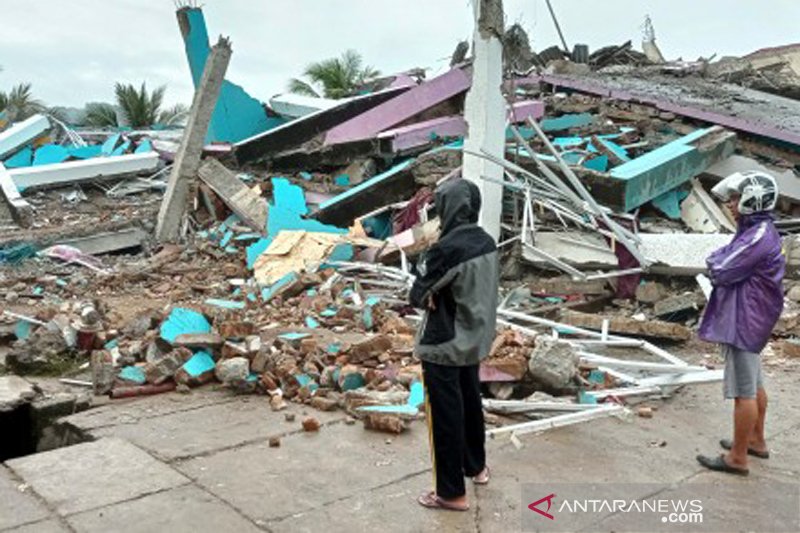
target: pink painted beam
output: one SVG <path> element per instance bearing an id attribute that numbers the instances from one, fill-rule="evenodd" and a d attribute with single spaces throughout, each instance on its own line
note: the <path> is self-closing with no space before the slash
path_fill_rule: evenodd
<path id="1" fill-rule="evenodd" d="M 397 126 L 403 122 L 428 109 L 466 91 L 471 86 L 471 73 L 455 68 L 444 74 L 410 89 L 402 94 L 335 127 L 328 131 L 325 138 L 325 144 L 329 145 L 368 139 L 374 137 L 381 132 Z"/>
<path id="2" fill-rule="evenodd" d="M 430 120 L 386 131 L 378 135 L 379 140 L 389 139 L 391 143 L 391 151 L 395 153 L 414 148 L 425 146 L 431 143 L 432 137 L 460 137 L 466 135 L 467 127 L 465 120 L 460 116 L 450 116 Z"/>
<path id="3" fill-rule="evenodd" d="M 513 124 L 525 122 L 529 118 L 536 120 L 538 120 L 544 116 L 545 110 L 545 105 L 543 101 L 530 100 L 526 101 L 517 102 L 511 105 L 508 114 L 508 118 Z"/>

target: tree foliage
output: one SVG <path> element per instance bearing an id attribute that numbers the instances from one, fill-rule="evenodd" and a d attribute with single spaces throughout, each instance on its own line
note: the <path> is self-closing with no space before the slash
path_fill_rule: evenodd
<path id="1" fill-rule="evenodd" d="M 108 103 L 91 103 L 86 105 L 86 125 L 96 127 L 111 127 L 128 126 L 135 129 L 145 129 L 157 124 L 170 126 L 180 124 L 185 118 L 188 113 L 188 108 L 180 103 L 168 108 L 163 108 L 163 100 L 166 89 L 163 85 L 149 92 L 144 81 L 139 88 L 131 84 L 115 83 L 115 94 L 116 106 Z"/>
<path id="2" fill-rule="evenodd" d="M 327 59 L 307 65 L 303 75 L 307 80 L 294 78 L 289 81 L 288 90 L 293 93 L 302 95 L 338 99 L 354 95 L 359 87 L 367 81 L 380 75 L 379 71 L 370 66 L 364 66 L 362 56 L 354 50 L 347 50 L 340 57 Z"/>
<path id="3" fill-rule="evenodd" d="M 5 112 L 7 120 L 11 122 L 17 122 L 26 119 L 35 114 L 46 111 L 45 105 L 40 101 L 34 98 L 31 83 L 20 83 L 11 88 L 9 92 L 0 91 L 0 112 Z"/>

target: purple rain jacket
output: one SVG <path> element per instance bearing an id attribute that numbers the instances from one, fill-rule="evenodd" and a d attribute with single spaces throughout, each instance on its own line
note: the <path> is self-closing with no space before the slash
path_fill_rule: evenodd
<path id="1" fill-rule="evenodd" d="M 708 273 L 712 283 L 713 289 L 699 328 L 699 337 L 705 341 L 729 344 L 742 350 L 758 353 L 764 348 L 783 309 L 783 296 L 782 281 L 784 274 L 785 264 L 780 237 L 773 223 L 772 214 L 762 212 L 741 216 L 737 230 L 731 243 L 713 252 L 707 259 Z"/>

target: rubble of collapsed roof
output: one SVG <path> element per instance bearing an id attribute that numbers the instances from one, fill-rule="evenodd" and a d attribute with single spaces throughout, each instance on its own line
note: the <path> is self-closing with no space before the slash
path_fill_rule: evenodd
<path id="1" fill-rule="evenodd" d="M 727 243 L 735 227 L 731 214 L 708 193 L 711 185 L 734 171 L 763 169 L 774 174 L 782 191 L 777 215 L 789 265 L 785 309 L 768 352 L 770 362 L 786 365 L 800 356 L 800 102 L 763 92 L 735 69 L 709 77 L 718 64 L 654 63 L 629 43 L 591 51 L 579 44 L 570 56 L 557 47 L 533 54 L 521 26 L 506 31 L 506 110 L 505 157 L 465 148 L 465 103 L 474 67 L 460 44 L 453 67 L 427 79 L 415 71 L 384 78 L 359 96 L 337 100 L 278 94 L 265 106 L 224 78 L 231 51 L 226 39 L 210 47 L 201 9 L 186 6 L 177 12 L 197 93 L 185 130 L 111 133 L 75 131 L 41 114 L 0 131 L 3 231 L 0 243 L 4 367 L 14 374 L 57 374 L 67 383 L 116 398 L 182 390 L 213 382 L 238 392 L 268 394 L 276 411 L 292 400 L 323 409 L 345 408 L 372 428 L 401 432 L 420 404 L 419 363 L 413 358 L 413 338 L 420 315 L 406 303 L 412 264 L 438 236 L 432 192 L 440 181 L 460 178 L 465 154 L 491 162 L 505 175 L 500 239 L 503 267 L 498 337 L 480 371 L 490 397 L 486 410 L 536 419 L 490 430 L 515 435 L 623 412 L 617 401 L 664 395 L 682 385 L 720 380 L 719 363 L 694 335 L 709 287 L 702 274 L 708 252 Z M 795 60 L 771 68 L 755 60 L 743 58 L 754 72 L 780 72 Z"/>

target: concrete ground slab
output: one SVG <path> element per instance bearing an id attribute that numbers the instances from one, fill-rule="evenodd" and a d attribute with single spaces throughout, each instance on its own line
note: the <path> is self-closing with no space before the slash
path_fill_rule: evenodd
<path id="1" fill-rule="evenodd" d="M 239 399 L 232 395 L 229 390 L 216 390 L 210 387 L 195 390 L 190 394 L 181 394 L 176 392 L 160 394 L 147 397 L 122 400 L 113 400 L 101 406 L 60 419 L 62 424 L 69 424 L 82 431 L 87 431 L 100 428 L 130 424 L 135 424 L 142 420 L 174 413 L 190 411 L 204 406 L 218 404 L 224 402 L 235 402 Z"/>
<path id="2" fill-rule="evenodd" d="M 168 461 L 190 457 L 259 441 L 265 442 L 271 437 L 301 430 L 302 408 L 293 404 L 284 411 L 272 412 L 267 396 L 247 396 L 236 401 L 204 406 L 195 409 L 141 419 L 137 424 L 113 426 L 91 430 L 91 435 L 95 437 L 113 436 L 124 438 L 143 448 L 157 457 Z M 347 416 L 341 411 L 328 412 L 314 412 L 313 416 L 323 423 L 343 419 Z M 285 422 L 285 414 L 291 412 L 297 414 L 294 422 Z"/>
<path id="3" fill-rule="evenodd" d="M 158 461 L 134 445 L 119 439 L 109 438 L 24 457 L 6 462 L 8 466 L 62 515 L 66 515 L 108 505 L 188 483 L 186 478 L 174 470 Z"/>
<path id="4" fill-rule="evenodd" d="M 8 469 L 0 465 L 0 530 L 42 520 L 49 517 L 50 513 L 41 502 L 37 500 L 30 490 L 20 490 L 21 483 L 16 480 Z"/>
<path id="5" fill-rule="evenodd" d="M 427 433 L 425 425 L 417 422 L 405 434 L 394 436 L 365 430 L 359 425 L 336 424 L 322 428 L 319 432 L 292 435 L 283 439 L 280 448 L 269 448 L 267 443 L 250 445 L 175 464 L 177 468 L 208 490 L 239 509 L 255 521 L 270 521 L 309 511 L 427 470 L 429 466 Z"/>
<path id="6" fill-rule="evenodd" d="M 8 375 L 4 376 L 0 376 L 0 412 L 14 409 L 19 405 L 32 399 L 36 394 L 33 385 L 26 380 L 15 375 Z"/>
<path id="7" fill-rule="evenodd" d="M 360 492 L 348 498 L 331 503 L 307 512 L 302 512 L 278 522 L 267 523 L 268 530 L 278 533 L 318 533 L 323 523 L 326 533 L 370 533 L 377 531 L 389 533 L 396 532 L 416 532 L 421 533 L 462 532 L 477 531 L 475 518 L 477 501 L 475 497 L 475 488 L 471 482 L 467 482 L 467 492 L 472 508 L 466 512 L 456 512 L 422 509 L 415 501 L 420 494 L 430 489 L 432 478 L 430 472 L 412 476 L 377 489 Z"/>
<path id="8" fill-rule="evenodd" d="M 56 520 L 46 520 L 30 524 L 7 530 L 3 530 L 3 533 L 70 533 L 69 529 Z"/>
<path id="9" fill-rule="evenodd" d="M 110 531 L 125 533 L 149 533 L 167 531 L 200 532 L 205 531 L 234 531 L 238 533 L 255 533 L 261 530 L 245 518 L 210 494 L 194 486 L 184 486 L 155 494 L 70 516 L 67 521 L 77 533 L 104 533 Z"/>

